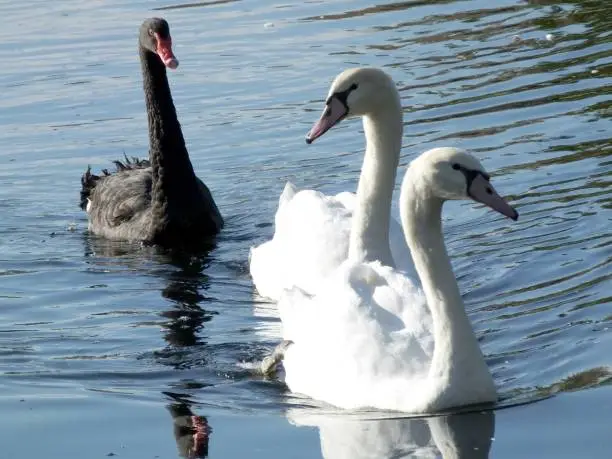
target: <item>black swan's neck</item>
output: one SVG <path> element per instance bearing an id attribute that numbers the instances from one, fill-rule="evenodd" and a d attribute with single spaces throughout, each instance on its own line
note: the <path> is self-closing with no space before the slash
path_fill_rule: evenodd
<path id="1" fill-rule="evenodd" d="M 169 85 L 164 64 L 158 56 L 145 48 L 140 47 L 140 54 L 143 77 L 143 82 L 148 119 L 150 149 L 149 153 L 153 172 L 152 201 L 153 208 L 160 206 L 164 209 L 168 209 L 168 204 L 189 192 L 191 187 L 197 188 L 195 173 L 189 158 L 180 124 L 178 120 Z"/>

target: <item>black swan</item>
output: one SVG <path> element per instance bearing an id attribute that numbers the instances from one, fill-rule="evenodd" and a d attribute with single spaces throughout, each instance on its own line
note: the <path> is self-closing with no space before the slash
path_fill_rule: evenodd
<path id="1" fill-rule="evenodd" d="M 81 180 L 82 184 L 80 207 L 88 213 L 90 232 L 113 240 L 142 241 L 166 247 L 174 247 L 196 244 L 220 231 L 224 223 L 220 213 L 207 186 L 195 175 L 187 150 L 172 98 L 165 67 L 175 69 L 179 62 L 173 54 L 168 22 L 160 18 L 149 18 L 140 26 L 139 47 L 148 120 L 150 150 L 149 160 L 129 159 L 115 161 L 116 171 L 103 170 L 101 175 L 93 175 L 89 166 Z"/>

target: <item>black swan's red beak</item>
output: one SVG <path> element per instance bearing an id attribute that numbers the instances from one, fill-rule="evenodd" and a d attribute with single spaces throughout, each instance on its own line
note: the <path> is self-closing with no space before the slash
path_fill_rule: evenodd
<path id="1" fill-rule="evenodd" d="M 157 53 L 161 59 L 165 66 L 171 69 L 175 69 L 178 67 L 179 63 L 172 50 L 172 41 L 170 37 L 166 39 L 163 38 L 156 33 L 155 35 L 157 40 Z"/>

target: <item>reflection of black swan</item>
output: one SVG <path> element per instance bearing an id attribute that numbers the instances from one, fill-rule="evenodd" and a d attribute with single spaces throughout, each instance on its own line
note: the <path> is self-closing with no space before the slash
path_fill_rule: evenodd
<path id="1" fill-rule="evenodd" d="M 153 18 L 145 21 L 140 28 L 139 47 L 148 119 L 150 145 L 149 160 L 116 161 L 117 170 L 113 174 L 105 170 L 100 176 L 93 175 L 88 168 L 82 179 L 81 208 L 87 211 L 89 218 L 89 230 L 93 233 L 115 240 L 139 240 L 170 247 L 196 243 L 206 237 L 218 233 L 223 225 L 223 219 L 206 185 L 196 177 L 190 161 L 172 98 L 165 67 L 173 69 L 179 65 L 173 53 L 168 23 L 164 19 Z"/>
<path id="2" fill-rule="evenodd" d="M 195 415 L 187 404 L 183 403 L 172 403 L 168 407 L 174 422 L 174 433 L 178 449 L 181 456 L 188 459 L 203 458 L 208 457 L 209 441 L 209 437 L 212 430 L 206 417 Z"/>
<path id="3" fill-rule="evenodd" d="M 178 253 L 173 253 L 169 263 L 181 270 L 169 272 L 167 277 L 168 283 L 161 293 L 163 297 L 172 302 L 172 307 L 166 309 L 159 314 L 169 320 L 163 325 L 164 331 L 164 338 L 169 345 L 167 349 L 171 356 L 175 356 L 180 359 L 175 365 L 186 366 L 191 365 L 183 358 L 179 349 L 200 344 L 204 344 L 198 334 L 207 322 L 211 321 L 216 311 L 206 310 L 204 306 L 212 300 L 203 293 L 209 288 L 209 279 L 204 270 L 209 260 L 206 256 L 184 258 Z"/>
<path id="4" fill-rule="evenodd" d="M 85 247 L 85 261 L 89 266 L 88 271 L 97 272 L 109 270 L 116 273 L 129 271 L 142 276 L 152 276 L 159 278 L 163 305 L 158 314 L 162 317 L 161 330 L 167 344 L 164 348 L 154 352 L 155 359 L 162 364 L 184 369 L 197 365 L 207 364 L 210 350 L 207 346 L 206 336 L 202 336 L 207 323 L 213 319 L 217 311 L 207 308 L 213 299 L 206 293 L 210 286 L 210 280 L 206 270 L 211 260 L 206 249 L 213 250 L 215 245 L 198 244 L 197 251 L 168 250 L 153 246 L 141 247 L 139 243 L 82 236 Z"/>

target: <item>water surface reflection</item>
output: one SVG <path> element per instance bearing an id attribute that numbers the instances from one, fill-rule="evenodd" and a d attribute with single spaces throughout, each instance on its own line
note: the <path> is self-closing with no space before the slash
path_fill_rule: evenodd
<path id="1" fill-rule="evenodd" d="M 210 245 L 207 250 L 195 253 L 173 250 L 167 250 L 136 243 L 106 240 L 95 236 L 86 236 L 86 255 L 93 266 L 124 266 L 142 273 L 163 280 L 162 285 L 158 287 L 166 305 L 159 315 L 167 320 L 160 322 L 167 347 L 156 352 L 157 356 L 166 363 L 178 368 L 193 364 L 183 360 L 184 349 L 196 346 L 205 346 L 206 342 L 200 337 L 204 327 L 218 312 L 205 306 L 211 304 L 215 299 L 205 295 L 210 286 L 210 278 L 205 272 L 210 263 L 210 253 L 216 246 Z"/>
<path id="2" fill-rule="evenodd" d="M 374 419 L 366 415 L 318 414 L 298 408 L 287 411 L 289 421 L 299 426 L 313 426 L 319 429 L 322 455 L 326 459 L 339 459 L 376 458 L 385 459 L 408 458 L 481 459 L 488 459 L 495 430 L 495 414 L 491 411 L 487 411 L 434 417 L 430 418 Z"/>

